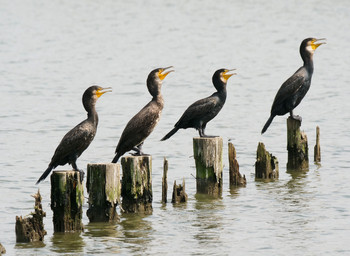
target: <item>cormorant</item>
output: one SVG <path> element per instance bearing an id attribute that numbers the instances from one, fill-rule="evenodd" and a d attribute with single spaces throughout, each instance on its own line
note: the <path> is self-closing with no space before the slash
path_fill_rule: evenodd
<path id="1" fill-rule="evenodd" d="M 199 131 L 200 137 L 210 137 L 205 134 L 205 130 L 207 123 L 215 117 L 219 112 L 222 108 L 226 100 L 227 93 L 226 89 L 226 85 L 228 80 L 232 75 L 236 75 L 236 73 L 227 74 L 227 73 L 236 69 L 227 70 L 229 69 L 218 69 L 214 74 L 212 78 L 213 84 L 217 91 L 210 96 L 197 101 L 188 107 L 174 127 L 170 132 L 161 139 L 162 141 L 166 140 L 176 133 L 180 128 L 186 129 L 189 128 L 194 128 Z"/>
<path id="2" fill-rule="evenodd" d="M 161 93 L 162 80 L 171 72 L 175 71 L 173 70 L 165 71 L 170 68 L 174 68 L 172 66 L 165 68 L 158 68 L 150 72 L 147 79 L 147 86 L 149 93 L 153 96 L 152 100 L 133 117 L 127 124 L 121 136 L 118 144 L 115 151 L 115 155 L 111 163 L 116 163 L 121 156 L 127 152 L 131 150 L 137 152 L 132 155 L 143 155 L 142 146 L 145 140 L 151 133 L 157 124 L 160 118 L 164 103 Z"/>
<path id="3" fill-rule="evenodd" d="M 314 52 L 321 44 L 325 44 L 324 39 L 307 38 L 303 40 L 300 46 L 300 54 L 302 59 L 304 63 L 291 77 L 282 84 L 276 95 L 273 103 L 271 109 L 271 113 L 269 118 L 261 131 L 262 135 L 267 129 L 276 115 L 280 115 L 281 116 L 289 112 L 292 118 L 301 121 L 301 117 L 293 115 L 293 109 L 297 107 L 306 94 L 310 87 L 311 81 L 312 76 L 314 68 L 313 63 L 313 56 Z"/>
<path id="4" fill-rule="evenodd" d="M 96 133 L 98 122 L 98 115 L 95 109 L 95 105 L 98 98 L 103 94 L 111 91 L 110 88 L 102 88 L 98 86 L 90 86 L 84 93 L 82 99 L 83 105 L 87 113 L 87 119 L 82 122 L 69 131 L 63 138 L 60 143 L 56 149 L 54 154 L 46 170 L 38 180 L 36 184 L 37 184 L 46 178 L 50 172 L 54 169 L 59 165 L 64 165 L 68 163 L 72 165 L 73 169 L 81 173 L 80 177 L 82 182 L 84 174 L 85 173 L 77 168 L 76 162 L 77 158 L 82 154 L 92 141 Z"/>

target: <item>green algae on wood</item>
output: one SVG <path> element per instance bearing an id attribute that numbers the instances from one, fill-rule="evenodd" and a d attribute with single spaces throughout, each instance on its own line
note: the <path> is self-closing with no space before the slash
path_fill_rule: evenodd
<path id="1" fill-rule="evenodd" d="M 287 170 L 309 170 L 308 144 L 307 137 L 305 133 L 300 131 L 301 122 L 290 117 L 288 117 L 287 122 L 287 145 L 288 155 Z"/>
<path id="2" fill-rule="evenodd" d="M 16 234 L 16 242 L 28 242 L 43 241 L 44 237 L 47 233 L 44 228 L 43 218 L 46 217 L 46 213 L 43 211 L 41 202 L 42 200 L 39 190 L 34 196 L 35 200 L 34 212 L 30 214 L 31 216 L 23 218 L 16 216 L 16 224 L 15 228 Z"/>
<path id="3" fill-rule="evenodd" d="M 214 196 L 221 196 L 222 192 L 222 186 L 223 182 L 222 177 L 223 164 L 222 155 L 223 141 L 221 137 L 197 137 L 193 139 L 193 143 L 194 155 L 196 167 L 196 175 L 197 193 L 208 194 Z"/>
<path id="4" fill-rule="evenodd" d="M 279 167 L 277 158 L 271 154 L 265 149 L 265 145 L 261 142 L 258 143 L 257 153 L 257 157 L 255 165 L 255 178 L 260 179 L 277 179 L 279 176 Z"/>
<path id="5" fill-rule="evenodd" d="M 119 219 L 116 209 L 117 204 L 120 202 L 121 189 L 120 176 L 120 164 L 108 163 L 106 164 L 88 164 L 87 169 L 87 180 L 86 185 L 89 196 L 88 203 L 90 208 L 86 211 L 90 222 L 102 222 L 115 221 Z"/>
<path id="6" fill-rule="evenodd" d="M 83 184 L 80 181 L 80 173 L 72 170 L 73 171 L 54 171 L 51 176 L 51 208 L 53 212 L 53 216 L 54 232 L 71 232 L 78 231 L 78 232 L 83 230 L 82 215 L 82 209 L 84 198 Z"/>
<path id="7" fill-rule="evenodd" d="M 242 176 L 239 171 L 239 166 L 238 162 L 236 158 L 236 151 L 234 146 L 230 141 L 228 144 L 228 148 L 229 168 L 229 173 L 230 187 L 233 186 L 246 186 L 246 179 L 245 175 Z"/>
<path id="8" fill-rule="evenodd" d="M 123 175 L 122 178 L 122 188 L 121 192 L 122 200 L 122 206 L 123 210 L 127 213 L 142 213 L 149 214 L 153 212 L 152 205 L 153 196 L 152 189 L 152 157 L 147 155 L 141 156 L 130 156 L 122 157 L 121 162 Z"/>

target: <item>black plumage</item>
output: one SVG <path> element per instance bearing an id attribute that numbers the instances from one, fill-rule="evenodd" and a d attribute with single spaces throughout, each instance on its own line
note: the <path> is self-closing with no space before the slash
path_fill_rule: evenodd
<path id="1" fill-rule="evenodd" d="M 90 86 L 84 93 L 82 99 L 83 105 L 87 113 L 87 119 L 80 123 L 72 129 L 65 135 L 56 149 L 54 154 L 48 167 L 42 175 L 38 180 L 36 184 L 37 184 L 46 178 L 52 170 L 56 168 L 59 165 L 71 164 L 74 170 L 81 172 L 81 179 L 83 179 L 83 172 L 78 169 L 76 162 L 78 158 L 86 149 L 90 144 L 95 136 L 98 124 L 98 116 L 95 107 L 96 102 L 99 97 L 103 94 L 109 91 L 110 88 L 102 88 L 98 86 Z"/>
<path id="2" fill-rule="evenodd" d="M 195 128 L 199 133 L 200 137 L 206 137 L 205 130 L 207 123 L 215 117 L 219 113 L 223 106 L 226 100 L 227 94 L 226 85 L 229 78 L 236 73 L 228 74 L 228 72 L 233 70 L 222 69 L 218 69 L 214 74 L 212 78 L 213 85 L 214 85 L 217 91 L 210 96 L 197 101 L 188 107 L 174 127 L 170 132 L 161 139 L 162 141 L 166 140 L 176 133 L 180 129 Z"/>
<path id="3" fill-rule="evenodd" d="M 279 90 L 276 95 L 273 103 L 271 109 L 271 113 L 269 118 L 263 128 L 261 133 L 263 134 L 267 129 L 276 115 L 283 115 L 289 112 L 291 117 L 301 121 L 301 117 L 293 115 L 293 111 L 300 103 L 308 91 L 310 87 L 314 68 L 313 63 L 313 55 L 316 48 L 326 42 L 320 41 L 325 39 L 308 38 L 303 40 L 300 46 L 300 54 L 304 64 L 287 80 L 282 84 Z"/>
<path id="4" fill-rule="evenodd" d="M 164 104 L 163 98 L 161 92 L 162 81 L 172 70 L 167 70 L 173 67 L 169 67 L 165 68 L 159 68 L 152 71 L 149 75 L 147 79 L 147 87 L 149 92 L 152 96 L 152 100 L 133 117 L 127 124 L 123 131 L 115 151 L 115 155 L 111 163 L 116 163 L 121 156 L 127 152 L 131 150 L 137 152 L 133 155 L 143 155 L 142 146 L 145 140 L 151 133 L 154 129 L 160 119 L 161 114 Z"/>

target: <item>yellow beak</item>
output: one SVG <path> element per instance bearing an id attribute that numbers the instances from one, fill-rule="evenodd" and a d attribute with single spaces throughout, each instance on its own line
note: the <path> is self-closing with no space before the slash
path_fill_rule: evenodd
<path id="1" fill-rule="evenodd" d="M 99 88 L 96 92 L 96 94 L 98 98 L 105 93 L 110 92 L 112 92 L 112 88 L 111 87 L 108 87 L 104 88 Z"/>
<path id="2" fill-rule="evenodd" d="M 236 75 L 238 74 L 236 73 L 227 74 L 228 72 L 236 70 L 237 69 L 231 69 L 229 70 L 225 70 L 223 73 L 223 78 L 227 81 L 231 76 Z"/>
<path id="3" fill-rule="evenodd" d="M 327 39 L 323 38 L 320 38 L 322 39 L 316 39 L 312 41 L 311 45 L 314 51 L 316 49 L 321 45 L 324 44 L 326 44 L 325 40 Z"/>
<path id="4" fill-rule="evenodd" d="M 170 70 L 164 73 L 162 73 L 168 69 L 173 68 L 173 66 L 170 66 L 165 68 L 160 69 L 159 73 L 158 74 L 158 78 L 159 76 L 160 80 L 163 80 L 169 73 L 174 72 L 174 70 Z"/>

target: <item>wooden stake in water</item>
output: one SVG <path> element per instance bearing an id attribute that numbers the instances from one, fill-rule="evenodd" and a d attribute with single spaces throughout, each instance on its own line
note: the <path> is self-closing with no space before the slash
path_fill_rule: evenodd
<path id="1" fill-rule="evenodd" d="M 229 168 L 229 172 L 230 182 L 230 186 L 245 186 L 246 184 L 246 180 L 245 176 L 246 175 L 242 176 L 239 171 L 239 166 L 238 162 L 236 158 L 236 151 L 234 146 L 230 141 L 228 144 L 228 148 Z"/>
<path id="2" fill-rule="evenodd" d="M 320 139 L 320 129 L 317 125 L 316 130 L 316 144 L 314 148 L 314 162 L 319 163 L 321 162 L 321 156 Z"/>
<path id="3" fill-rule="evenodd" d="M 196 173 L 197 193 L 208 194 L 214 196 L 221 196 L 222 192 L 222 186 L 223 182 L 222 177 L 223 164 L 222 159 L 222 155 L 223 141 L 221 137 L 197 137 L 193 139 L 194 156 L 196 167 Z"/>
<path id="4" fill-rule="evenodd" d="M 84 197 L 83 192 L 83 186 L 80 180 L 80 173 L 72 170 L 73 171 L 54 171 L 51 176 L 51 208 L 53 212 L 53 216 L 54 232 L 62 232 L 81 231 L 83 230 L 82 215 L 82 209 Z"/>
<path id="5" fill-rule="evenodd" d="M 306 170 L 309 168 L 308 145 L 307 137 L 305 133 L 300 131 L 301 122 L 290 117 L 288 117 L 287 122 L 287 143 L 288 157 L 287 170 Z"/>
<path id="6" fill-rule="evenodd" d="M 184 178 L 182 184 L 176 185 L 176 181 L 174 181 L 173 192 L 172 199 L 172 203 L 178 203 L 187 202 L 188 196 L 185 191 L 185 182 Z"/>
<path id="7" fill-rule="evenodd" d="M 168 160 L 165 158 L 164 157 L 163 170 L 162 187 L 162 203 L 167 203 L 167 193 L 168 187 L 167 180 L 168 164 Z"/>
<path id="8" fill-rule="evenodd" d="M 87 211 L 87 215 L 91 223 L 92 222 L 106 222 L 118 220 L 118 215 L 116 209 L 117 204 L 120 202 L 121 189 L 120 176 L 120 164 L 108 163 L 106 164 L 88 164 L 87 169 L 87 180 L 86 185 L 89 196 L 89 208 Z"/>
<path id="9" fill-rule="evenodd" d="M 152 156 L 128 156 L 121 159 L 121 163 L 123 171 L 122 182 L 122 207 L 126 213 L 143 213 L 148 214 L 152 213 L 152 202 L 153 198 L 152 189 Z"/>
<path id="10" fill-rule="evenodd" d="M 255 165 L 255 178 L 260 179 L 277 179 L 279 176 L 279 170 L 278 161 L 276 157 L 271 154 L 265 149 L 265 145 L 263 143 L 259 142 L 257 150 L 257 159 Z"/>

